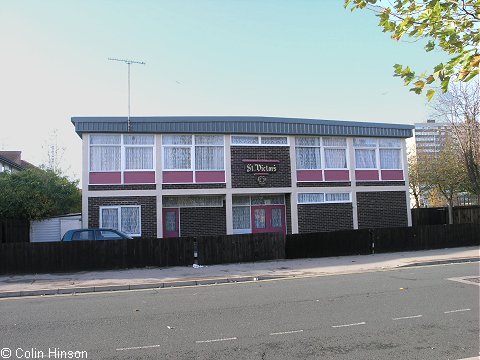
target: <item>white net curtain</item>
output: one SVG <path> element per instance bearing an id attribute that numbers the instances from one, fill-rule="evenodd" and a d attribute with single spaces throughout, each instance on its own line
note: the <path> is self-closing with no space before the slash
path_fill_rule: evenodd
<path id="1" fill-rule="evenodd" d="M 192 165 L 194 165 L 196 170 L 224 170 L 224 137 L 217 135 L 163 135 L 164 154 L 163 158 L 164 162 L 164 168 L 168 170 L 192 170 Z"/>
<path id="2" fill-rule="evenodd" d="M 250 206 L 234 206 L 232 207 L 233 219 L 233 229 L 239 230 L 244 229 L 250 229 L 251 225 L 251 219 Z"/>
<path id="3" fill-rule="evenodd" d="M 109 207 L 101 208 L 101 227 L 113 229 L 121 231 L 127 234 L 140 236 L 141 232 L 141 227 L 140 206 L 121 206 L 119 207 Z"/>
<path id="4" fill-rule="evenodd" d="M 90 135 L 90 171 L 98 172 L 121 171 L 122 157 L 124 158 L 125 166 L 125 170 L 154 170 L 154 135 L 123 135 L 123 144 L 122 141 L 122 135 Z"/>
<path id="5" fill-rule="evenodd" d="M 380 166 L 380 169 L 402 169 L 401 154 L 401 139 L 383 139 L 361 138 L 354 138 L 356 168 L 365 169 L 376 169 Z M 377 153 L 378 151 L 379 165 L 377 162 Z"/>

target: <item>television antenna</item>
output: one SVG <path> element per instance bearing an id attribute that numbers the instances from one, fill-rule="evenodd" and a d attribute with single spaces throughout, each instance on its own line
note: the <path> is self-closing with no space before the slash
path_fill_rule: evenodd
<path id="1" fill-rule="evenodd" d="M 128 110 L 127 127 L 127 131 L 129 132 L 131 127 L 130 120 L 130 65 L 133 64 L 145 65 L 146 63 L 142 61 L 130 60 L 124 59 L 108 58 L 109 61 L 113 61 L 122 62 L 128 65 Z"/>

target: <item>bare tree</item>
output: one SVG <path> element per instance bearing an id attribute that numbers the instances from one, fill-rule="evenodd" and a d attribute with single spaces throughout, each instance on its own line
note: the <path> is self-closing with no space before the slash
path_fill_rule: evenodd
<path id="1" fill-rule="evenodd" d="M 458 83 L 450 87 L 447 93 L 439 95 L 433 107 L 435 117 L 442 121 L 447 121 L 451 124 L 452 134 L 458 146 L 463 161 L 465 165 L 469 180 L 468 190 L 477 195 L 480 195 L 480 83 L 472 82 L 467 84 Z"/>
<path id="2" fill-rule="evenodd" d="M 46 150 L 46 161 L 41 166 L 42 168 L 50 170 L 57 174 L 63 174 L 62 164 L 66 148 L 59 145 L 58 140 L 58 130 L 56 129 L 51 133 L 47 142 L 43 147 L 44 150 Z"/>
<path id="3" fill-rule="evenodd" d="M 447 140 L 443 149 L 437 154 L 431 156 L 422 165 L 422 182 L 430 185 L 432 189 L 437 189 L 447 202 L 449 213 L 449 223 L 453 224 L 453 207 L 455 196 L 460 192 L 465 191 L 467 179 L 466 169 L 464 163 L 460 159 L 457 143 L 451 140 Z"/>
<path id="4" fill-rule="evenodd" d="M 418 159 L 416 153 L 415 148 L 409 148 L 407 151 L 408 168 L 409 178 L 409 185 L 410 193 L 413 197 L 415 203 L 414 207 L 419 209 L 420 205 L 420 199 L 425 197 L 425 196 L 432 187 L 431 184 L 428 184 L 425 175 L 424 171 L 422 169 L 421 159 Z"/>

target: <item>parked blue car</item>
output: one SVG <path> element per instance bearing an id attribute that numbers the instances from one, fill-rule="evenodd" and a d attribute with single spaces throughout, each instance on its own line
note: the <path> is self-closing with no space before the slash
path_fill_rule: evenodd
<path id="1" fill-rule="evenodd" d="M 78 229 L 68 230 L 63 236 L 61 241 L 77 241 L 100 240 L 112 240 L 133 239 L 132 237 L 119 231 L 113 229 L 97 228 L 87 228 L 85 229 Z"/>

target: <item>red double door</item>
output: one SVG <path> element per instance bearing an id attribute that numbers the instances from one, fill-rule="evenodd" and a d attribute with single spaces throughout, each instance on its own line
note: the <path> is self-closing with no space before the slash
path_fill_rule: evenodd
<path id="1" fill-rule="evenodd" d="M 256 233 L 279 232 L 286 233 L 285 214 L 285 205 L 256 205 L 251 207 L 251 215 L 252 233 Z"/>

